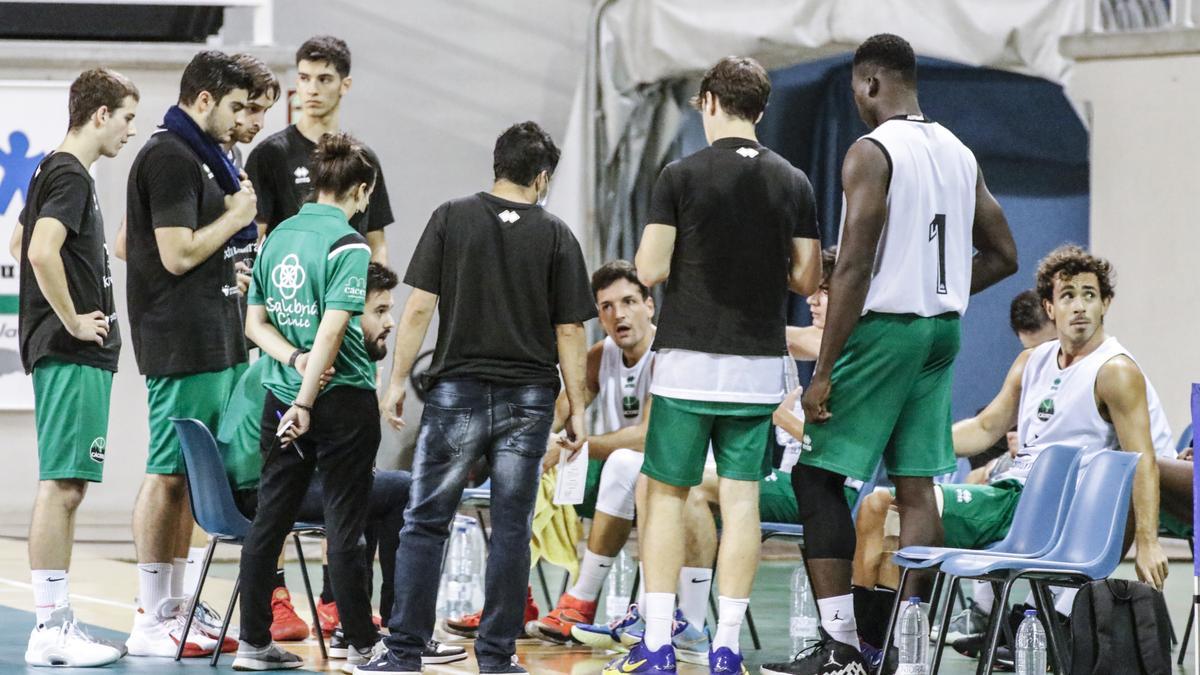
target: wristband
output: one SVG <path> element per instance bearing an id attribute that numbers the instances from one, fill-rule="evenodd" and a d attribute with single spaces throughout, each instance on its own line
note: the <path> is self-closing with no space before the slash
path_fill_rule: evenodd
<path id="1" fill-rule="evenodd" d="M 297 348 L 292 354 L 289 359 L 288 364 L 289 368 L 295 368 L 296 362 L 299 357 L 308 351 L 301 348 Z"/>

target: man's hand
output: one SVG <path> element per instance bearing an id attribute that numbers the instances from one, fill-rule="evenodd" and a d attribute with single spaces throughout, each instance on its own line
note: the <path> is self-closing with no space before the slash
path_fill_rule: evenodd
<path id="1" fill-rule="evenodd" d="M 405 424 L 402 418 L 404 402 L 406 395 L 406 388 L 402 382 L 390 384 L 380 405 L 381 416 L 397 431 L 403 428 Z"/>
<path id="2" fill-rule="evenodd" d="M 256 194 L 252 185 L 248 180 L 242 180 L 240 190 L 233 194 L 225 196 L 224 200 L 226 211 L 235 215 L 239 221 L 244 220 L 247 224 L 254 219 L 257 214 L 257 207 Z"/>
<path id="3" fill-rule="evenodd" d="M 586 421 L 584 411 L 572 411 L 564 428 L 564 433 L 558 442 L 561 447 L 570 451 L 568 461 L 574 457 L 587 441 Z"/>
<path id="4" fill-rule="evenodd" d="M 833 417 L 827 408 L 827 404 L 831 389 L 831 381 L 826 377 L 820 377 L 814 376 L 808 387 L 803 393 L 801 400 L 805 416 L 806 423 L 822 423 Z"/>
<path id="5" fill-rule="evenodd" d="M 249 265 L 244 261 L 240 261 L 235 264 L 235 270 L 236 284 L 241 294 L 245 295 L 247 294 L 252 280 L 251 275 L 252 271 Z"/>
<path id="6" fill-rule="evenodd" d="M 1191 447 L 1186 448 L 1177 455 L 1177 459 L 1184 461 L 1193 461 L 1193 448 Z"/>
<path id="7" fill-rule="evenodd" d="M 308 411 L 293 405 L 281 418 L 276 433 L 281 437 L 281 446 L 286 447 L 309 430 L 310 426 L 310 415 Z"/>
<path id="8" fill-rule="evenodd" d="M 296 358 L 295 367 L 300 374 L 302 379 L 305 373 L 308 361 L 309 353 L 305 352 Z M 328 384 L 335 373 L 335 368 L 331 365 L 320 377 L 320 388 L 322 389 Z"/>
<path id="9" fill-rule="evenodd" d="M 101 311 L 97 310 L 90 313 L 77 315 L 73 326 L 66 327 L 71 336 L 81 341 L 95 343 L 101 347 L 109 332 L 109 326 L 107 316 Z"/>
<path id="10" fill-rule="evenodd" d="M 1135 561 L 1135 567 L 1139 580 L 1153 585 L 1161 591 L 1169 572 L 1168 560 L 1157 538 L 1147 544 L 1138 543 Z"/>
<path id="11" fill-rule="evenodd" d="M 542 469 L 543 473 L 547 472 L 556 466 L 559 462 L 561 445 L 560 444 L 560 436 L 557 434 L 551 434 L 547 445 L 547 449 L 543 459 Z"/>

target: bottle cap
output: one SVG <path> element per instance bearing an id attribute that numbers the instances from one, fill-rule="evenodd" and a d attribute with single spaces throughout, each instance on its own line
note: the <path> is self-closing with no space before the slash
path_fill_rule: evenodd
<path id="1" fill-rule="evenodd" d="M 921 601 L 919 596 L 912 596 L 909 600 L 909 604 L 914 605 L 918 605 L 922 602 Z"/>
<path id="2" fill-rule="evenodd" d="M 1028 617 L 1037 615 L 1037 611 L 1034 609 L 1026 609 L 1024 612 L 1024 616 Z"/>

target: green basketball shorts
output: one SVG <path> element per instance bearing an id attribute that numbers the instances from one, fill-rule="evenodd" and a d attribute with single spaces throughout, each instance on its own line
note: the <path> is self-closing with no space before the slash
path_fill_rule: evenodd
<path id="1" fill-rule="evenodd" d="M 35 399 L 35 420 L 37 432 L 40 480 L 73 479 L 101 482 L 106 451 L 108 421 L 113 373 L 96 367 L 41 358 L 32 370 Z"/>

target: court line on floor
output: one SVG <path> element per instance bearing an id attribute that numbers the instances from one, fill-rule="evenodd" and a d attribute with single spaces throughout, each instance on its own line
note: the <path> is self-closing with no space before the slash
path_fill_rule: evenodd
<path id="1" fill-rule="evenodd" d="M 71 593 L 71 601 L 79 600 L 109 606 L 132 610 L 138 609 L 135 605 L 81 594 Z M 32 590 L 32 585 L 27 583 L 0 577 L 0 583 L 9 585 L 25 589 Z"/>

